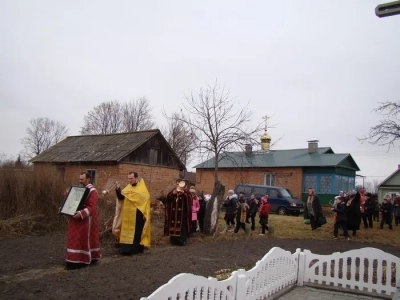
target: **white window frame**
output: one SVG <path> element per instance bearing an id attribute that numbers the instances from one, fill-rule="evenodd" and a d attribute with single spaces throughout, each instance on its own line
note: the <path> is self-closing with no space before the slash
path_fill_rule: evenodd
<path id="1" fill-rule="evenodd" d="M 265 173 L 264 176 L 264 185 L 269 186 L 275 186 L 276 180 L 276 174 L 274 173 Z"/>
<path id="2" fill-rule="evenodd" d="M 91 181 L 93 185 L 96 185 L 97 177 L 97 170 L 95 169 L 88 169 L 85 171 L 91 175 Z"/>

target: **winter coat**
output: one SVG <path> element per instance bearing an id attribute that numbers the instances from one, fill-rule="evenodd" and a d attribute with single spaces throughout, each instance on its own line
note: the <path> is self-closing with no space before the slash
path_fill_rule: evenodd
<path id="1" fill-rule="evenodd" d="M 225 209 L 225 219 L 234 219 L 236 215 L 237 211 L 237 196 L 238 195 L 234 194 L 231 196 L 227 197 L 223 204 L 223 206 Z"/>
<path id="2" fill-rule="evenodd" d="M 237 212 L 236 221 L 239 223 L 245 223 L 246 221 L 246 219 L 247 213 L 249 209 L 249 205 L 246 203 L 244 199 L 239 199 L 239 201 L 237 204 Z"/>
<path id="3" fill-rule="evenodd" d="M 381 206 L 380 210 L 382 214 L 382 217 L 390 217 L 391 215 L 392 208 L 392 204 L 389 202 L 385 203 L 382 203 Z"/>
<path id="4" fill-rule="evenodd" d="M 322 225 L 318 223 L 319 217 L 322 216 L 322 208 L 320 200 L 318 196 L 314 194 L 312 203 L 311 204 L 314 216 L 314 218 L 317 222 L 317 226 L 319 227 Z M 304 217 L 305 219 L 309 219 L 311 214 L 310 213 L 308 210 L 307 201 L 308 201 L 308 197 L 307 196 L 306 201 L 304 207 Z"/>
<path id="5" fill-rule="evenodd" d="M 396 217 L 400 217 L 400 198 L 399 196 L 395 198 L 393 206 L 394 206 L 394 216 Z"/>
<path id="6" fill-rule="evenodd" d="M 269 215 L 270 209 L 270 203 L 268 202 L 261 204 L 259 211 L 259 216 L 262 217 L 267 217 Z"/>
<path id="7" fill-rule="evenodd" d="M 367 215 L 372 215 L 375 209 L 375 202 L 370 198 L 372 197 L 368 197 L 364 204 L 364 213 Z"/>
<path id="8" fill-rule="evenodd" d="M 342 201 L 341 203 L 337 203 L 334 208 L 333 211 L 336 212 L 336 221 L 340 222 L 344 222 L 347 221 L 346 207 L 344 203 Z"/>
<path id="9" fill-rule="evenodd" d="M 205 200 L 203 195 L 202 194 L 199 198 L 199 202 L 200 208 L 198 212 L 198 217 L 200 218 L 204 216 L 205 216 L 206 208 L 206 206 L 207 202 Z"/>
<path id="10" fill-rule="evenodd" d="M 200 208 L 199 200 L 198 200 L 197 196 L 193 196 L 195 197 L 192 197 L 192 221 L 197 221 L 197 214 Z"/>
<path id="11" fill-rule="evenodd" d="M 248 203 L 249 207 L 248 214 L 250 216 L 255 217 L 258 210 L 258 203 L 257 199 L 250 199 Z"/>
<path id="12" fill-rule="evenodd" d="M 361 219 L 360 202 L 360 195 L 361 194 L 357 193 L 354 198 L 349 199 L 346 203 L 347 226 L 349 230 L 359 230 L 360 228 Z"/>

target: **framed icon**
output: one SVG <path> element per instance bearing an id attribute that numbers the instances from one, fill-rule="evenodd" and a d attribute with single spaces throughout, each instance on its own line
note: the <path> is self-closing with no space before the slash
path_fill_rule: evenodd
<path id="1" fill-rule="evenodd" d="M 89 193 L 89 189 L 85 187 L 81 186 L 71 186 L 64 202 L 61 208 L 60 213 L 65 215 L 72 216 L 76 213 L 76 211 L 83 209 L 86 199 Z"/>

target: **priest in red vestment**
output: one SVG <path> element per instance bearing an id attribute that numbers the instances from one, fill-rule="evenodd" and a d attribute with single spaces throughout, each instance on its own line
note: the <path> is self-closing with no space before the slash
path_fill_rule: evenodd
<path id="1" fill-rule="evenodd" d="M 66 269 L 76 269 L 85 267 L 98 261 L 101 257 L 99 233 L 99 225 L 97 208 L 98 198 L 98 194 L 91 182 L 90 174 L 83 172 L 79 178 L 80 185 L 85 186 L 89 191 L 86 201 L 82 210 L 77 211 L 74 216 L 70 217 L 68 222 L 67 245 Z"/>

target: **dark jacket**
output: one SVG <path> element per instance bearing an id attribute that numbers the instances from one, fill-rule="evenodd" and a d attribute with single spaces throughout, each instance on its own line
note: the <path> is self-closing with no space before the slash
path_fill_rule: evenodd
<path id="1" fill-rule="evenodd" d="M 255 217 L 258 210 L 258 205 L 259 207 L 257 199 L 250 199 L 248 203 L 249 207 L 250 207 L 248 211 L 248 215 L 251 216 Z"/>
<path id="2" fill-rule="evenodd" d="M 233 219 L 236 217 L 237 209 L 237 196 L 235 193 L 234 195 L 227 197 L 223 204 L 223 206 L 225 209 L 225 218 L 228 219 Z"/>
<path id="3" fill-rule="evenodd" d="M 314 215 L 315 220 L 319 221 L 318 220 L 321 215 L 322 217 L 322 208 L 320 200 L 318 196 L 316 195 L 315 194 L 313 200 L 312 204 L 312 208 Z M 308 211 L 307 201 L 308 197 L 307 196 L 305 203 L 304 210 L 304 214 L 305 218 L 309 218 L 310 215 Z M 320 224 L 317 225 L 320 226 Z"/>
<path id="4" fill-rule="evenodd" d="M 375 209 L 375 201 L 372 200 L 371 197 L 368 197 L 364 205 L 365 213 L 367 215 L 372 215 Z"/>
<path id="5" fill-rule="evenodd" d="M 336 206 L 333 211 L 337 213 L 337 221 L 340 222 L 347 221 L 347 219 L 346 208 L 345 203 L 341 202 L 340 204 L 336 204 Z"/>
<path id="6" fill-rule="evenodd" d="M 361 194 L 357 193 L 354 197 L 350 197 L 350 198 L 346 203 L 346 204 L 347 226 L 349 230 L 359 230 L 360 228 L 361 219 L 360 202 L 360 195 Z"/>
<path id="7" fill-rule="evenodd" d="M 381 206 L 380 211 L 382 212 L 382 216 L 389 217 L 390 217 L 392 210 L 392 204 L 388 202 L 386 203 L 382 203 Z"/>

